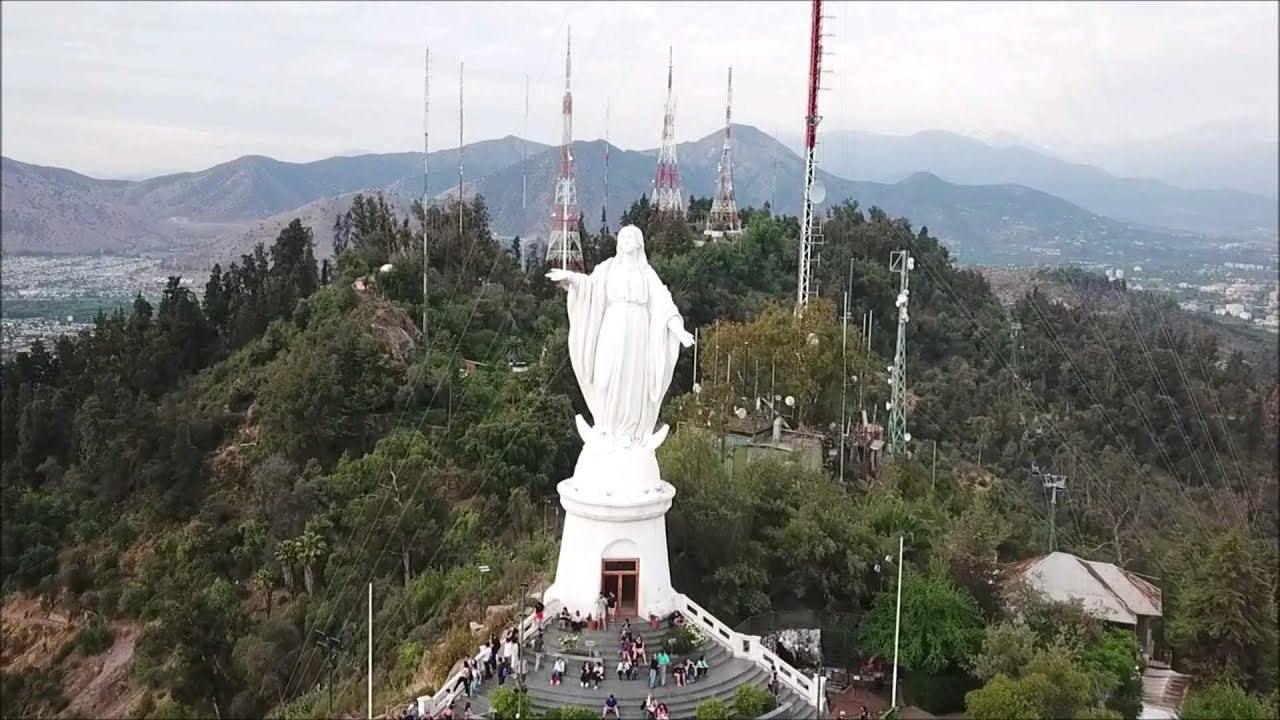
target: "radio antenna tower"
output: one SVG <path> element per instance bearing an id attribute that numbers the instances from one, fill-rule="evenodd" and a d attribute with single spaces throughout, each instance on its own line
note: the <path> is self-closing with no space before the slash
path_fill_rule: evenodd
<path id="1" fill-rule="evenodd" d="M 889 425 L 889 450 L 891 455 L 896 455 L 905 450 L 905 444 L 912 439 L 906 428 L 906 327 L 909 320 L 908 308 L 909 300 L 909 271 L 914 269 L 914 260 L 906 250 L 891 252 L 890 271 L 900 274 L 900 290 L 895 300 L 895 304 L 898 309 L 898 326 L 894 364 L 889 368 L 890 374 L 888 381 L 891 387 L 891 400 L 886 404 L 890 412 Z"/>
<path id="2" fill-rule="evenodd" d="M 463 82 L 463 62 L 460 60 L 459 67 L 459 173 L 458 198 L 458 214 L 459 242 L 462 242 L 463 232 L 463 197 L 464 183 L 463 162 L 464 144 L 463 133 L 464 129 Z"/>
<path id="3" fill-rule="evenodd" d="M 601 219 L 602 227 L 602 231 L 608 232 L 608 210 L 609 176 L 610 140 L 609 129 L 611 98 L 606 97 L 605 127 L 604 164 L 604 196 Z"/>
<path id="4" fill-rule="evenodd" d="M 821 40 L 822 20 L 822 0 L 812 0 L 809 74 L 806 116 L 805 143 L 805 181 L 802 206 L 801 235 L 799 245 L 797 298 L 796 315 L 802 314 L 812 293 L 811 287 L 815 246 L 821 243 L 820 221 L 815 215 L 813 206 L 821 202 L 825 195 L 825 189 L 818 182 L 816 188 L 816 145 L 818 124 L 821 118 L 818 114 L 818 92 L 820 83 L 822 48 Z"/>
<path id="5" fill-rule="evenodd" d="M 728 71 L 728 96 L 726 108 L 726 121 L 721 159 L 718 168 L 717 190 L 709 213 L 704 235 L 717 239 L 724 237 L 735 238 L 742 232 L 735 201 L 732 174 L 731 131 L 732 83 L 732 67 Z"/>
<path id="6" fill-rule="evenodd" d="M 520 233 L 521 239 L 519 260 L 522 272 L 527 270 L 527 254 L 526 250 L 529 240 L 525 231 L 526 227 L 527 205 L 527 177 L 528 143 L 529 86 L 529 75 L 525 74 L 525 97 L 523 127 L 522 188 L 521 216 L 520 221 Z"/>
<path id="7" fill-rule="evenodd" d="M 778 156 L 778 149 L 779 145 L 776 127 L 772 137 L 773 142 L 772 165 L 771 191 L 770 204 L 770 215 L 774 217 L 779 217 L 780 215 L 777 210 L 776 203 L 777 178 Z"/>
<path id="8" fill-rule="evenodd" d="M 562 105 L 562 138 L 561 159 L 556 188 L 547 256 L 548 262 L 556 263 L 562 269 L 582 269 L 582 258 L 578 222 L 579 216 L 572 150 L 572 95 L 570 87 L 571 69 L 571 37 L 566 39 L 565 89 Z"/>
<path id="9" fill-rule="evenodd" d="M 422 320 L 423 343 L 426 347 L 428 336 L 428 268 L 429 264 L 428 247 L 427 212 L 429 200 L 428 177 L 429 159 L 429 114 L 430 82 L 430 55 L 429 47 L 425 49 L 424 64 L 424 95 L 423 144 L 424 156 L 422 198 L 421 202 L 423 219 L 422 238 L 423 263 L 422 268 L 422 291 L 423 297 Z"/>
<path id="10" fill-rule="evenodd" d="M 673 51 L 669 46 L 669 62 L 667 84 L 667 93 L 660 151 L 653 186 L 653 199 L 659 213 L 671 216 L 677 216 L 683 213 L 684 209 L 679 177 L 674 129 L 675 102 L 673 94 Z"/>

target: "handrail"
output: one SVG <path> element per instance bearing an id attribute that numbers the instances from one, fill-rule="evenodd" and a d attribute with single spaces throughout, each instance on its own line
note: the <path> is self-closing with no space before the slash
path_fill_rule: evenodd
<path id="1" fill-rule="evenodd" d="M 744 657 L 769 672 L 812 706 L 819 707 L 822 700 L 819 693 L 820 682 L 803 674 L 760 643 L 758 637 L 741 634 L 721 622 L 691 599 L 682 594 L 676 594 L 677 608 L 685 618 L 694 623 L 707 632 L 708 636 L 728 647 L 735 657 Z"/>

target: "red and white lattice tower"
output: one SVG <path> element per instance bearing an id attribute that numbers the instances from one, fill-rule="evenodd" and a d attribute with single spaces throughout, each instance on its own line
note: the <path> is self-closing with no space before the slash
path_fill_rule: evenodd
<path id="1" fill-rule="evenodd" d="M 820 183 L 816 183 L 816 153 L 817 129 L 821 117 L 818 113 L 818 94 L 821 75 L 822 39 L 822 0 L 812 0 L 811 17 L 810 54 L 805 137 L 805 170 L 801 226 L 801 236 L 799 244 L 797 302 L 795 312 L 797 316 L 802 314 L 815 290 L 812 286 L 813 266 L 817 258 L 816 251 L 822 244 L 821 219 L 815 212 L 814 206 L 822 201 L 825 192 Z"/>
<path id="2" fill-rule="evenodd" d="M 659 212 L 666 215 L 681 215 L 684 209 L 678 169 L 674 131 L 675 102 L 673 95 L 673 55 L 669 47 L 669 59 L 667 93 L 660 151 L 653 186 L 653 201 Z"/>
<path id="3" fill-rule="evenodd" d="M 718 168 L 718 177 L 716 193 L 713 199 L 704 234 L 715 239 L 738 237 L 742 232 L 734 194 L 732 174 L 731 137 L 732 67 L 728 72 L 728 101 L 726 107 L 726 121 L 724 133 L 724 141 L 721 158 Z"/>
<path id="4" fill-rule="evenodd" d="M 571 67 L 571 40 L 567 37 L 566 48 L 565 85 L 562 106 L 563 120 L 561 158 L 557 179 L 547 255 L 547 261 L 563 269 L 583 270 L 583 266 L 579 230 L 579 214 L 572 147 L 572 96 L 570 87 Z"/>

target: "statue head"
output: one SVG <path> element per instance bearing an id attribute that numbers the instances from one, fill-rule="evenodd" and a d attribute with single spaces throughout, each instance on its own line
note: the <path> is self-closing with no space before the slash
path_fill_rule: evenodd
<path id="1" fill-rule="evenodd" d="M 644 250 L 644 241 L 642 232 L 636 225 L 627 225 L 620 230 L 617 237 L 617 246 L 616 255 L 622 258 L 647 262 Z"/>

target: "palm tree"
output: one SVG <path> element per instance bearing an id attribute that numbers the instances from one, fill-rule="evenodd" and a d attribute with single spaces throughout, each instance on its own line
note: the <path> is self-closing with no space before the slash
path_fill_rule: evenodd
<path id="1" fill-rule="evenodd" d="M 275 557 L 282 571 L 284 585 L 288 590 L 292 590 L 294 586 L 293 564 L 297 557 L 297 542 L 293 540 L 285 540 L 278 543 Z"/>
<path id="2" fill-rule="evenodd" d="M 266 594 L 267 608 L 267 617 L 270 618 L 273 607 L 273 601 L 275 574 L 271 568 L 263 566 L 255 571 L 253 577 L 253 584 Z"/>
<path id="3" fill-rule="evenodd" d="M 317 561 L 324 556 L 327 551 L 327 545 L 323 537 L 314 531 L 308 529 L 295 541 L 297 549 L 297 559 L 303 564 L 305 589 L 308 594 L 314 594 L 315 580 L 315 570 Z"/>

